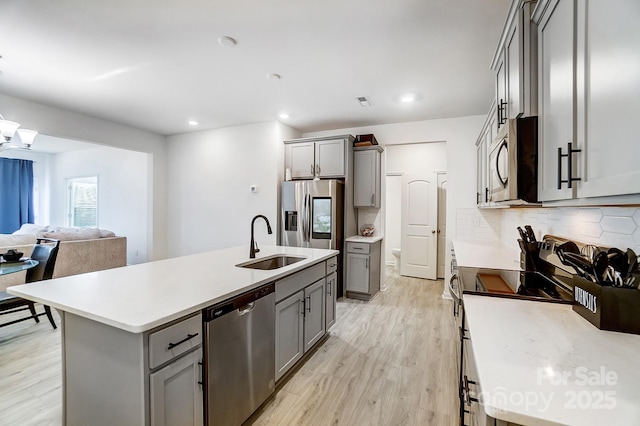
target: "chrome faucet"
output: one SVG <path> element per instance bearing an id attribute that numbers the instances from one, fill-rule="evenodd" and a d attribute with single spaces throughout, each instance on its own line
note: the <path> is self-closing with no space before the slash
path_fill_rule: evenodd
<path id="1" fill-rule="evenodd" d="M 255 258 L 255 254 L 260 251 L 254 239 L 254 224 L 257 218 L 262 218 L 266 222 L 268 234 L 272 234 L 272 230 L 269 222 L 267 218 L 263 215 L 257 215 L 252 219 L 251 226 L 251 236 L 250 249 L 250 253 L 249 258 Z"/>

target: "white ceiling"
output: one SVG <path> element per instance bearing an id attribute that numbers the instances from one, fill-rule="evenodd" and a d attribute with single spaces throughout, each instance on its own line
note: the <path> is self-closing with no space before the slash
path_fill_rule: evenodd
<path id="1" fill-rule="evenodd" d="M 279 120 L 303 132 L 487 113 L 493 92 L 493 79 L 489 67 L 511 0 L 37 0 L 1 0 L 0 5 L 0 89 L 3 93 L 167 135 L 255 122 Z M 405 92 L 417 92 L 422 99 L 409 105 L 399 102 L 398 97 Z M 223 47 L 216 41 L 223 35 L 237 39 L 236 47 Z M 355 99 L 365 95 L 373 106 L 361 107 Z M 281 74 L 279 82 L 266 79 L 269 73 Z M 279 112 L 290 112 L 290 119 L 278 119 Z M 196 128 L 186 123 L 190 118 L 201 123 Z M 21 117 L 5 117 L 19 121 Z"/>

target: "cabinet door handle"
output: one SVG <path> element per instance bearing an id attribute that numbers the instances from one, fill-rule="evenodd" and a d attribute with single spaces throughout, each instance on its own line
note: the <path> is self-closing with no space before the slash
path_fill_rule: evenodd
<path id="1" fill-rule="evenodd" d="M 557 182 L 557 189 L 561 189 L 563 183 L 567 183 L 567 188 L 572 188 L 572 181 L 579 181 L 582 179 L 579 177 L 572 177 L 572 162 L 573 153 L 577 153 L 581 152 L 581 149 L 572 149 L 572 143 L 568 142 L 567 146 L 568 146 L 567 154 L 562 154 L 562 147 L 558 147 L 558 159 Z M 567 164 L 568 168 L 567 175 L 567 179 L 565 180 L 562 179 L 562 157 L 567 157 Z"/>
<path id="2" fill-rule="evenodd" d="M 489 191 L 488 187 L 485 187 L 485 203 L 489 202 Z"/>
<path id="3" fill-rule="evenodd" d="M 184 343 L 198 335 L 198 333 L 193 333 L 195 334 L 187 334 L 187 337 L 183 339 L 176 343 L 172 343 L 170 342 L 167 348 L 167 350 L 170 350 L 178 346 L 183 343 Z"/>
<path id="4" fill-rule="evenodd" d="M 203 364 L 202 360 L 198 362 L 198 364 L 200 367 L 200 380 L 197 382 L 202 388 L 203 384 L 202 377 L 204 376 L 203 371 Z"/>
<path id="5" fill-rule="evenodd" d="M 321 171 L 321 169 L 319 165 L 316 165 L 317 173 L 317 175 L 320 175 Z"/>
<path id="6" fill-rule="evenodd" d="M 330 297 L 332 295 L 332 291 L 331 291 L 333 283 L 333 280 L 329 280 L 327 283 L 327 293 Z"/>
<path id="7" fill-rule="evenodd" d="M 364 260 L 366 260 L 366 269 L 370 268 L 369 267 L 369 260 L 368 258 Z"/>
<path id="8" fill-rule="evenodd" d="M 372 194 L 371 197 L 371 206 L 374 206 L 375 204 L 375 194 Z"/>
<path id="9" fill-rule="evenodd" d="M 304 316 L 306 312 L 306 307 L 305 309 L 306 302 L 305 304 L 305 299 L 303 298 L 300 302 L 302 305 L 302 312 L 300 314 Z"/>
<path id="10" fill-rule="evenodd" d="M 306 298 L 308 303 L 307 304 L 307 310 L 310 314 L 311 312 L 311 296 L 307 296 Z"/>
<path id="11" fill-rule="evenodd" d="M 314 165 L 312 164 L 311 163 L 310 168 L 311 174 L 314 175 Z"/>

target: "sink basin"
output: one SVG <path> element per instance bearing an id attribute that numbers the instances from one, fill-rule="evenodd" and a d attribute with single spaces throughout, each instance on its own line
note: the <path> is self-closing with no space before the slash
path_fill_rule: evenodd
<path id="1" fill-rule="evenodd" d="M 299 257 L 283 255 L 275 255 L 264 258 L 258 260 L 254 260 L 236 265 L 238 267 L 265 270 L 272 270 L 284 267 L 295 263 L 305 259 L 305 257 Z"/>

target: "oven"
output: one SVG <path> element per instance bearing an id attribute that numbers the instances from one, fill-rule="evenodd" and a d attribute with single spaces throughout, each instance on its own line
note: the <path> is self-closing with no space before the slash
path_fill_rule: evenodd
<path id="1" fill-rule="evenodd" d="M 496 138 L 492 141 L 489 151 L 489 202 L 510 205 L 517 205 L 537 202 L 537 120 L 536 116 L 508 120 L 501 128 Z"/>

